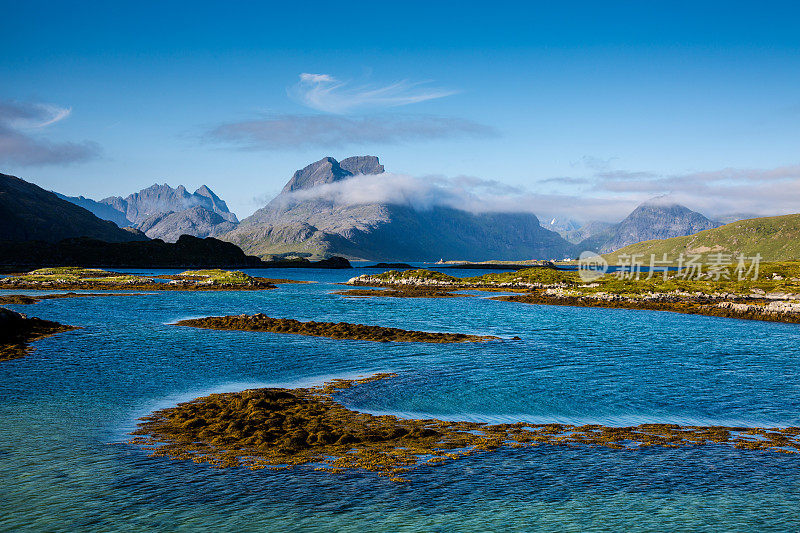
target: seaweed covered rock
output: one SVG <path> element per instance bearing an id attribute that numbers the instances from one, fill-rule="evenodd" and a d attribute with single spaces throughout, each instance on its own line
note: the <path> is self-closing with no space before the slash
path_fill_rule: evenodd
<path id="1" fill-rule="evenodd" d="M 317 322 L 313 321 L 303 322 L 294 319 L 272 318 L 261 313 L 253 315 L 233 315 L 180 320 L 177 325 L 207 329 L 251 331 L 296 334 L 337 339 L 350 339 L 380 342 L 420 342 L 443 343 L 478 342 L 498 340 L 498 337 L 474 335 L 459 333 L 442 333 L 415 331 L 378 326 L 347 323 Z"/>
<path id="2" fill-rule="evenodd" d="M 0 308 L 0 361 L 12 359 L 24 356 L 30 351 L 28 343 L 34 340 L 62 332 L 78 329 L 72 326 L 64 325 L 59 323 L 40 319 L 35 317 L 29 318 L 25 315 L 5 308 Z"/>
<path id="3" fill-rule="evenodd" d="M 405 419 L 390 415 L 373 415 L 350 410 L 334 400 L 334 394 L 339 390 L 391 377 L 395 374 L 378 374 L 364 379 L 334 380 L 319 387 L 290 389 L 254 389 L 232 393 L 214 394 L 159 411 L 142 419 L 132 442 L 150 448 L 154 455 L 205 463 L 218 468 L 243 466 L 253 469 L 285 469 L 304 464 L 317 465 L 316 470 L 335 473 L 351 469 L 372 471 L 396 481 L 408 481 L 403 475 L 421 464 L 435 465 L 484 452 L 541 445 L 594 446 L 635 451 L 652 446 L 671 448 L 724 443 L 742 449 L 790 453 L 800 453 L 800 428 L 756 428 L 713 426 L 681 426 L 674 424 L 643 424 L 631 427 L 613 427 L 597 425 L 543 424 L 520 423 L 491 425 L 477 422 L 446 421 L 431 419 Z"/>

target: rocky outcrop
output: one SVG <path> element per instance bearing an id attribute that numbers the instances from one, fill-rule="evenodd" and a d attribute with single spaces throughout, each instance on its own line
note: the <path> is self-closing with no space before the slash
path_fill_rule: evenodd
<path id="1" fill-rule="evenodd" d="M 77 328 L 33 317 L 29 318 L 25 315 L 5 308 L 0 308 L 0 361 L 18 358 L 23 356 L 30 352 L 29 342 L 58 333 L 73 330 Z"/>

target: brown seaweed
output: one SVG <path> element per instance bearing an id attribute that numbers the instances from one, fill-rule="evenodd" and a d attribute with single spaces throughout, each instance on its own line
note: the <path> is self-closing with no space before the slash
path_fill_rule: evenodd
<path id="1" fill-rule="evenodd" d="M 373 415 L 349 410 L 333 399 L 336 391 L 372 381 L 389 378 L 395 374 L 380 374 L 363 379 L 335 380 L 318 387 L 291 389 L 265 388 L 232 393 L 214 394 L 159 411 L 143 418 L 131 442 L 148 448 L 153 455 L 208 464 L 215 468 L 238 467 L 280 470 L 302 465 L 316 465 L 316 470 L 333 473 L 354 469 L 372 471 L 396 481 L 408 481 L 403 475 L 421 464 L 435 465 L 477 454 L 507 448 L 519 448 L 543 445 L 562 446 L 594 446 L 615 449 L 636 450 L 654 446 L 670 448 L 723 444 L 742 449 L 786 453 L 800 453 L 800 428 L 757 428 L 714 426 L 681 426 L 674 424 L 644 424 L 628 427 L 558 424 L 491 424 L 430 419 L 404 419 L 389 415 Z"/>
<path id="2" fill-rule="evenodd" d="M 498 337 L 457 333 L 441 333 L 405 330 L 397 328 L 339 322 L 317 322 L 313 321 L 303 322 L 294 319 L 272 318 L 260 313 L 255 315 L 233 315 L 181 320 L 175 325 L 218 330 L 234 330 L 264 332 L 296 334 L 337 339 L 349 339 L 382 342 L 419 342 L 442 343 L 480 342 L 500 339 Z"/>

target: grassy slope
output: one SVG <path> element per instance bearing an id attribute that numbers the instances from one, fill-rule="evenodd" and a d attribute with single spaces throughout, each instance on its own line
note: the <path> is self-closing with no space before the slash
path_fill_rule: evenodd
<path id="1" fill-rule="evenodd" d="M 702 231 L 693 235 L 660 240 L 645 241 L 628 246 L 604 256 L 610 264 L 620 264 L 619 254 L 643 254 L 648 261 L 651 253 L 660 259 L 664 253 L 673 261 L 681 254 L 708 254 L 717 252 L 739 254 L 750 256 L 760 253 L 764 261 L 783 261 L 800 259 L 800 214 L 742 220 L 713 229 Z"/>

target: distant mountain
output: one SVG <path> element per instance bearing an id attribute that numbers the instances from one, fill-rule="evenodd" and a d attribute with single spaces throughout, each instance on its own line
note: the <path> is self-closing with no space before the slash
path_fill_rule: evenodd
<path id="1" fill-rule="evenodd" d="M 565 237 L 565 233 L 577 230 L 581 227 L 581 224 L 573 219 L 565 217 L 555 217 L 541 223 L 542 227 L 558 233 Z"/>
<path id="2" fill-rule="evenodd" d="M 639 206 L 624 219 L 615 229 L 613 236 L 599 248 L 602 253 L 610 252 L 641 241 L 690 235 L 708 229 L 716 228 L 719 224 L 710 220 L 701 214 L 677 204 L 664 204 L 660 202 L 645 202 Z"/>
<path id="3" fill-rule="evenodd" d="M 434 261 L 442 258 L 467 260 L 504 259 L 512 260 L 561 258 L 574 255 L 576 248 L 555 233 L 542 228 L 534 214 L 500 213 L 477 214 L 442 206 L 421 210 L 405 205 L 374 203 L 354 205 L 342 205 L 321 197 L 300 200 L 295 193 L 348 179 L 356 174 L 379 175 L 385 171 L 376 156 L 349 157 L 338 163 L 333 157 L 326 157 L 294 173 L 280 194 L 267 205 L 243 221 L 236 229 L 221 237 L 238 245 L 248 253 L 261 256 L 296 254 L 306 256 L 343 255 L 350 258 L 397 261 L 404 260 Z"/>
<path id="4" fill-rule="evenodd" d="M 81 197 L 64 197 L 62 198 L 88 209 L 101 218 L 112 221 L 121 227 L 132 226 L 142 231 L 149 237 L 174 242 L 183 234 L 199 237 L 215 236 L 227 232 L 236 227 L 238 221 L 235 215 L 228 210 L 226 203 L 204 185 L 191 194 L 181 185 L 174 189 L 166 184 L 154 185 L 124 198 L 116 196 L 97 201 Z"/>
<path id="5" fill-rule="evenodd" d="M 139 223 L 136 227 L 152 238 L 159 238 L 167 242 L 176 242 L 181 235 L 187 235 L 199 237 L 215 237 L 233 230 L 237 224 L 226 219 L 216 212 L 207 209 L 198 205 L 180 212 L 171 212 L 151 215 Z"/>
<path id="6" fill-rule="evenodd" d="M 639 254 L 648 259 L 652 253 L 661 259 L 665 253 L 674 262 L 680 254 L 698 254 L 705 255 L 719 253 L 736 255 L 741 254 L 750 257 L 760 254 L 765 261 L 800 260 L 800 214 L 750 219 L 735 222 L 713 229 L 709 229 L 692 235 L 660 240 L 653 240 L 642 242 L 625 247 L 605 256 L 610 264 L 618 264 L 620 254 Z"/>
<path id="7" fill-rule="evenodd" d="M 582 250 L 599 251 L 603 245 L 614 237 L 619 224 L 600 221 L 591 221 L 577 229 L 570 231 L 560 233 L 566 240 L 577 245 Z"/>
<path id="8" fill-rule="evenodd" d="M 83 208 L 89 211 L 99 218 L 113 222 L 118 226 L 122 228 L 134 225 L 126 217 L 124 213 L 112 206 L 87 198 L 83 196 L 73 197 L 66 196 L 61 193 L 53 192 L 60 198 Z"/>
<path id="9" fill-rule="evenodd" d="M 713 217 L 715 218 L 713 219 L 718 222 L 722 225 L 728 224 L 736 221 L 749 219 L 760 218 L 760 215 L 752 213 L 729 213 Z"/>
<path id="10" fill-rule="evenodd" d="M 55 194 L 14 176 L 0 174 L 0 241 L 29 241 L 33 240 L 55 242 L 68 238 L 85 237 L 114 242 L 123 242 L 148 239 L 142 234 L 134 230 L 121 229 L 116 224 L 99 218 L 86 209 L 64 200 Z"/>
<path id="11" fill-rule="evenodd" d="M 193 193 L 189 193 L 181 184 L 175 190 L 166 183 L 162 185 L 155 184 L 125 198 L 117 197 L 104 198 L 100 203 L 106 204 L 124 212 L 127 219 L 135 225 L 141 223 L 150 216 L 172 212 L 180 212 L 195 206 L 200 206 L 210 211 L 218 214 L 224 219 L 230 222 L 238 222 L 235 215 L 229 212 L 226 204 L 205 185 Z"/>

